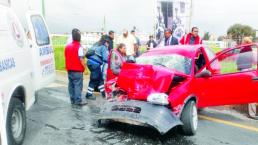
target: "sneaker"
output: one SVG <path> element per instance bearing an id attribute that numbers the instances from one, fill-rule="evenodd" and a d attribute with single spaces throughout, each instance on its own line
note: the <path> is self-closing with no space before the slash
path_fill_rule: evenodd
<path id="1" fill-rule="evenodd" d="M 105 92 L 101 92 L 102 97 L 105 98 L 106 98 L 106 96 Z"/>
<path id="2" fill-rule="evenodd" d="M 86 99 L 95 100 L 96 100 L 96 97 L 91 94 L 86 94 L 85 98 L 86 96 Z"/>
<path id="3" fill-rule="evenodd" d="M 83 106 L 87 104 L 87 101 L 83 101 L 79 102 L 75 102 L 74 105 Z"/>

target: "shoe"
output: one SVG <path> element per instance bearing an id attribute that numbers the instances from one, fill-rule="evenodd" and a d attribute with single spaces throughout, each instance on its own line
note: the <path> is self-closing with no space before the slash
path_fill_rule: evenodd
<path id="1" fill-rule="evenodd" d="M 87 101 L 83 101 L 79 102 L 75 102 L 74 105 L 83 106 L 87 104 Z"/>
<path id="2" fill-rule="evenodd" d="M 95 100 L 96 100 L 96 97 L 91 94 L 86 94 L 85 98 L 86 96 L 86 99 Z"/>
<path id="3" fill-rule="evenodd" d="M 102 97 L 105 98 L 106 98 L 106 96 L 105 92 L 101 92 Z"/>

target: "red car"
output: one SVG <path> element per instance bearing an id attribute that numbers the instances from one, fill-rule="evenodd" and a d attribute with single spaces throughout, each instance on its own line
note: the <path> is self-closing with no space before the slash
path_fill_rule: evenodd
<path id="1" fill-rule="evenodd" d="M 107 93 L 111 94 L 117 99 L 111 102 L 107 102 L 102 108 L 100 115 L 99 120 L 112 120 L 131 124 L 155 127 L 162 135 L 172 128 L 179 125 L 185 135 L 194 135 L 197 129 L 198 119 L 197 109 L 205 107 L 214 106 L 236 104 L 245 104 L 254 102 L 258 102 L 258 93 L 257 44 L 250 44 L 248 51 L 242 51 L 247 45 L 234 48 L 228 48 L 216 55 L 208 48 L 204 45 L 174 46 L 162 47 L 148 51 L 136 59 L 136 63 L 125 63 L 117 79 L 111 80 L 106 84 L 106 89 Z"/>

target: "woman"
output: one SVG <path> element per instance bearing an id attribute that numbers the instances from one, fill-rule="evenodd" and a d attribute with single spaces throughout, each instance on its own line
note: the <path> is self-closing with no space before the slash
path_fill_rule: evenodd
<path id="1" fill-rule="evenodd" d="M 117 77 L 121 70 L 121 68 L 123 64 L 126 60 L 126 51 L 125 44 L 122 43 L 118 45 L 117 49 L 116 49 L 112 51 L 111 52 L 109 57 L 108 68 L 107 73 L 108 71 L 107 77 L 107 81 L 108 81 Z"/>

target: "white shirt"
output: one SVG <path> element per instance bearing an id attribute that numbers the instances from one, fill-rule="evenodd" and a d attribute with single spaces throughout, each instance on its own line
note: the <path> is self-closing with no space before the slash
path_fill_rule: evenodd
<path id="1" fill-rule="evenodd" d="M 118 44 L 122 43 L 125 44 L 126 48 L 126 53 L 127 57 L 129 55 L 133 55 L 135 53 L 134 50 L 134 46 L 137 42 L 134 36 L 133 36 L 129 34 L 128 35 L 127 37 L 121 36 L 118 40 Z"/>

